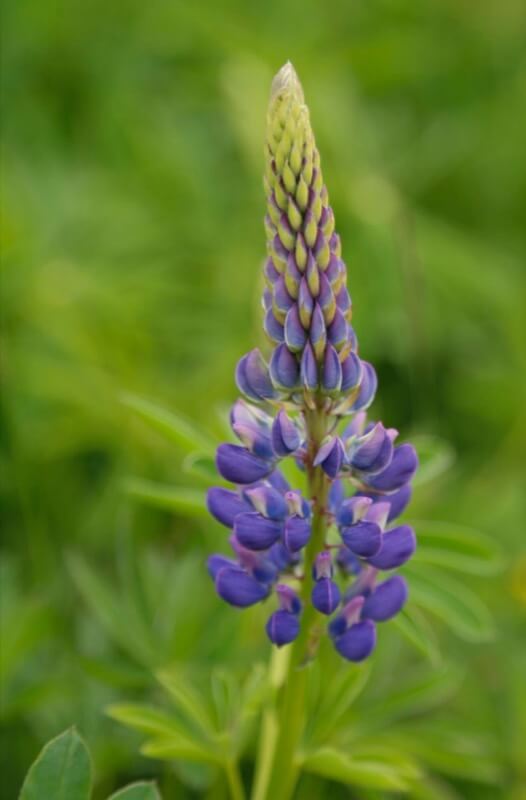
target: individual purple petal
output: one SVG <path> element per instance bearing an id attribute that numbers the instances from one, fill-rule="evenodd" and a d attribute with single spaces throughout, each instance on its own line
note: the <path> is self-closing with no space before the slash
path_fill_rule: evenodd
<path id="1" fill-rule="evenodd" d="M 283 543 L 290 552 L 297 552 L 307 545 L 311 535 L 311 524 L 309 520 L 300 516 L 294 515 L 287 518 L 283 532 Z"/>
<path id="2" fill-rule="evenodd" d="M 347 313 L 351 307 L 351 301 L 349 293 L 346 286 L 344 284 L 340 289 L 336 296 L 336 302 L 337 306 L 344 315 L 347 315 Z"/>
<path id="3" fill-rule="evenodd" d="M 307 334 L 300 320 L 298 306 L 294 305 L 289 310 L 285 320 L 284 331 L 285 341 L 289 350 L 293 352 L 301 352 L 307 340 Z"/>
<path id="4" fill-rule="evenodd" d="M 277 317 L 279 320 L 284 319 L 289 309 L 294 305 L 294 301 L 291 297 L 287 290 L 284 278 L 282 275 L 276 282 L 274 288 L 274 294 L 273 307 Z"/>
<path id="5" fill-rule="evenodd" d="M 348 323 L 342 312 L 338 309 L 336 309 L 333 320 L 328 327 L 328 339 L 336 349 L 340 350 L 347 340 Z"/>
<path id="6" fill-rule="evenodd" d="M 262 515 L 270 519 L 277 520 L 284 520 L 288 512 L 288 505 L 283 495 L 276 489 L 270 486 L 261 485 L 244 491 L 244 494 L 248 499 L 254 509 Z"/>
<path id="7" fill-rule="evenodd" d="M 358 395 L 351 408 L 353 412 L 365 409 L 372 403 L 377 389 L 377 379 L 375 370 L 369 362 L 362 361 L 362 377 L 359 390 Z"/>
<path id="8" fill-rule="evenodd" d="M 264 273 L 265 277 L 270 284 L 274 284 L 280 277 L 280 273 L 276 269 L 270 257 L 266 262 L 264 268 Z"/>
<path id="9" fill-rule="evenodd" d="M 280 572 L 284 570 L 292 564 L 296 562 L 298 557 L 286 548 L 284 544 L 279 541 L 274 544 L 268 551 L 268 557 L 276 566 Z"/>
<path id="10" fill-rule="evenodd" d="M 388 502 L 379 500 L 368 507 L 364 516 L 364 520 L 375 523 L 384 531 L 387 523 L 390 507 Z"/>
<path id="11" fill-rule="evenodd" d="M 379 552 L 368 560 L 367 562 L 378 569 L 387 570 L 396 568 L 403 564 L 411 557 L 415 550 L 416 546 L 416 538 L 413 529 L 407 525 L 403 525 L 386 532 L 383 536 L 382 546 Z"/>
<path id="12" fill-rule="evenodd" d="M 312 574 L 315 581 L 321 580 L 323 578 L 331 578 L 334 571 L 332 561 L 332 557 L 330 551 L 326 550 L 321 552 L 316 556 L 312 569 Z"/>
<path id="13" fill-rule="evenodd" d="M 325 348 L 325 352 L 322 370 L 322 389 L 329 394 L 336 393 L 340 390 L 342 379 L 342 370 L 337 351 L 329 342 Z"/>
<path id="14" fill-rule="evenodd" d="M 298 363 L 295 357 L 289 350 L 285 344 L 281 344 L 276 347 L 272 355 L 270 363 L 270 373 L 273 384 L 278 388 L 289 390 L 294 388 L 298 385 L 299 375 Z"/>
<path id="15" fill-rule="evenodd" d="M 262 600 L 267 596 L 269 591 L 268 587 L 260 583 L 252 576 L 243 570 L 239 568 L 225 566 L 217 571 L 215 581 L 216 589 L 221 598 L 230 604 L 237 607 L 244 608 L 256 604 Z"/>
<path id="16" fill-rule="evenodd" d="M 356 575 L 361 571 L 362 567 L 359 559 L 346 547 L 344 546 L 339 548 L 337 558 L 337 563 L 344 572 L 348 574 Z"/>
<path id="17" fill-rule="evenodd" d="M 337 519 L 338 525 L 342 527 L 347 527 L 361 520 L 365 514 L 368 508 L 373 502 L 370 498 L 354 495 L 353 497 L 345 499 L 341 505 L 338 512 Z"/>
<path id="18" fill-rule="evenodd" d="M 285 267 L 288 255 L 288 251 L 282 243 L 277 233 L 271 243 L 271 256 L 274 264 L 278 272 L 282 272 Z"/>
<path id="19" fill-rule="evenodd" d="M 347 338 L 348 346 L 352 352 L 357 353 L 358 349 L 358 343 L 356 334 L 352 326 L 350 324 L 348 325 Z"/>
<path id="20" fill-rule="evenodd" d="M 288 644 L 296 639 L 299 633 L 300 625 L 298 618 L 295 614 L 282 610 L 278 610 L 271 615 L 266 625 L 266 632 L 271 642 L 279 647 Z"/>
<path id="21" fill-rule="evenodd" d="M 231 559 L 219 554 L 212 554 L 207 561 L 207 569 L 211 577 L 215 580 L 217 574 L 219 570 L 225 567 L 234 568 L 239 569 L 239 565 Z"/>
<path id="22" fill-rule="evenodd" d="M 285 338 L 284 327 L 275 317 L 271 308 L 265 313 L 264 323 L 263 323 L 265 332 L 273 342 L 278 343 L 283 342 Z"/>
<path id="23" fill-rule="evenodd" d="M 273 463 L 263 459 L 251 453 L 245 448 L 237 445 L 229 444 L 223 444 L 218 447 L 216 457 L 216 463 L 218 471 L 225 480 L 241 485 L 250 484 L 265 478 L 270 474 L 273 468 Z"/>
<path id="24" fill-rule="evenodd" d="M 240 392 L 251 399 L 259 402 L 261 399 L 251 386 L 246 375 L 246 366 L 248 355 L 245 355 L 238 361 L 235 372 L 235 378 L 236 384 Z"/>
<path id="25" fill-rule="evenodd" d="M 339 604 L 340 600 L 340 591 L 338 585 L 332 580 L 328 578 L 321 578 L 314 586 L 311 595 L 311 600 L 314 607 L 320 612 L 327 615 L 332 614 Z"/>
<path id="26" fill-rule="evenodd" d="M 374 620 L 378 622 L 388 620 L 397 614 L 403 607 L 407 599 L 408 593 L 407 583 L 403 577 L 396 575 L 377 585 L 375 589 L 366 599 L 362 611 L 362 618 L 366 618 Z"/>
<path id="27" fill-rule="evenodd" d="M 237 515 L 251 509 L 249 504 L 235 491 L 220 487 L 211 487 L 207 493 L 207 507 L 212 516 L 222 524 L 229 528 L 233 526 L 234 520 Z"/>
<path id="28" fill-rule="evenodd" d="M 328 627 L 329 635 L 333 638 L 339 637 L 354 624 L 360 621 L 361 612 L 364 602 L 364 597 L 360 595 L 356 595 L 351 597 L 345 604 L 340 612 L 330 623 Z M 355 584 L 359 583 L 363 574 L 363 571 L 360 576 L 355 582 Z"/>
<path id="29" fill-rule="evenodd" d="M 280 492 L 284 494 L 286 492 L 290 490 L 290 486 L 288 482 L 285 478 L 282 473 L 279 469 L 275 469 L 268 477 L 267 479 L 270 484 Z"/>
<path id="30" fill-rule="evenodd" d="M 410 481 L 418 466 L 418 458 L 415 450 L 413 446 L 409 444 L 404 444 L 395 448 L 391 462 L 387 468 L 375 475 L 368 478 L 366 483 L 373 488 L 387 492 L 397 490 Z"/>
<path id="31" fill-rule="evenodd" d="M 303 352 L 301 362 L 301 382 L 305 389 L 311 391 L 315 391 L 318 387 L 318 368 L 314 352 L 310 342 L 307 343 Z"/>
<path id="32" fill-rule="evenodd" d="M 395 519 L 401 515 L 409 503 L 412 495 L 412 489 L 410 484 L 407 484 L 394 493 L 384 498 L 390 503 L 390 509 L 387 522 L 389 522 Z"/>
<path id="33" fill-rule="evenodd" d="M 346 392 L 358 386 L 362 377 L 362 363 L 355 353 L 351 352 L 343 362 L 341 366 L 342 370 L 342 378 L 341 391 Z"/>
<path id="34" fill-rule="evenodd" d="M 252 391 L 261 398 L 268 399 L 274 397 L 275 393 L 270 380 L 268 368 L 259 350 L 255 348 L 247 354 L 244 369 L 246 380 Z"/>
<path id="35" fill-rule="evenodd" d="M 382 470 L 390 463 L 393 452 L 393 447 L 391 438 L 388 434 L 381 422 L 379 422 L 367 433 L 356 442 L 353 447 L 353 451 L 349 459 L 352 467 L 360 471 L 364 471 L 373 473 Z"/>
<path id="36" fill-rule="evenodd" d="M 281 521 L 269 519 L 256 512 L 245 512 L 236 517 L 234 525 L 234 532 L 241 545 L 251 550 L 261 551 L 270 548 L 280 537 L 283 529 L 283 525 Z"/>
<path id="37" fill-rule="evenodd" d="M 332 437 L 319 450 L 314 460 L 314 466 L 321 465 L 326 474 L 332 479 L 336 478 L 340 470 L 345 458 L 345 452 L 341 440 L 337 437 Z"/>
<path id="38" fill-rule="evenodd" d="M 344 544 L 356 555 L 362 557 L 368 557 L 373 556 L 379 552 L 382 544 L 382 532 L 380 526 L 373 522 L 360 521 L 353 525 L 342 529 L 341 534 Z"/>
<path id="39" fill-rule="evenodd" d="M 365 411 L 360 411 L 354 415 L 352 419 L 345 428 L 342 434 L 342 438 L 345 442 L 355 436 L 361 436 L 365 431 L 367 416 Z"/>
<path id="40" fill-rule="evenodd" d="M 292 420 L 282 408 L 275 419 L 272 428 L 272 434 L 271 436 L 273 449 L 277 456 L 281 457 L 285 457 L 297 450 L 301 442 L 300 434 L 296 426 Z"/>
<path id="41" fill-rule="evenodd" d="M 269 435 L 259 427 L 238 422 L 232 425 L 233 431 L 241 442 L 251 453 L 264 459 L 272 459 L 274 455 Z"/>
<path id="42" fill-rule="evenodd" d="M 334 640 L 334 644 L 337 651 L 346 659 L 353 662 L 360 662 L 369 656 L 375 647 L 376 641 L 376 629 L 374 623 L 370 620 L 366 620 L 352 625 L 342 636 L 338 637 Z"/>
<path id="43" fill-rule="evenodd" d="M 287 264 L 285 269 L 284 278 L 287 289 L 291 297 L 295 299 L 298 297 L 299 287 L 302 276 L 296 264 L 295 258 L 293 253 L 290 253 L 287 260 Z"/>
<path id="44" fill-rule="evenodd" d="M 232 426 L 237 423 L 249 425 L 259 428 L 264 432 L 269 433 L 272 421 L 272 418 L 260 408 L 241 399 L 238 399 L 231 408 L 230 417 L 230 422 Z"/>
<path id="45" fill-rule="evenodd" d="M 329 491 L 328 503 L 330 511 L 334 514 L 337 514 L 345 498 L 343 483 L 341 479 L 337 479 L 332 482 Z"/>
<path id="46" fill-rule="evenodd" d="M 370 498 L 375 504 L 379 502 L 388 503 L 390 508 L 388 513 L 387 522 L 390 522 L 401 515 L 410 501 L 412 493 L 412 489 L 410 484 L 406 484 L 400 489 L 394 493 L 387 495 L 381 495 L 364 492 L 359 492 L 355 495 Z"/>
<path id="47" fill-rule="evenodd" d="M 278 600 L 281 609 L 297 615 L 301 612 L 302 604 L 298 595 L 291 587 L 286 584 L 281 583 L 276 586 L 276 593 L 278 596 Z"/>

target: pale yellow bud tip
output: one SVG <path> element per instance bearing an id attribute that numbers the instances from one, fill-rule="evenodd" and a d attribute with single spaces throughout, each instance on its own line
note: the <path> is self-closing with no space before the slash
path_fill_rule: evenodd
<path id="1" fill-rule="evenodd" d="M 304 99 L 303 90 L 297 74 L 291 62 L 287 61 L 274 78 L 271 87 L 271 101 L 275 100 L 279 96 L 283 97 L 287 96 L 294 96 L 300 104 L 304 104 Z"/>

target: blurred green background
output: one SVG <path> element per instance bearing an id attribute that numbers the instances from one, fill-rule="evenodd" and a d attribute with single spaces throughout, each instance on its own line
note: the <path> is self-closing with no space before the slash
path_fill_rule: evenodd
<path id="1" fill-rule="evenodd" d="M 407 436 L 422 433 L 438 436 L 451 467 L 416 493 L 413 516 L 468 525 L 499 541 L 505 559 L 497 576 L 465 578 L 495 616 L 495 635 L 490 641 L 466 645 L 436 625 L 442 649 L 468 673 L 458 693 L 428 713 L 430 720 L 448 717 L 474 734 L 488 736 L 499 771 L 496 781 L 450 775 L 451 797 L 524 799 L 526 568 L 524 471 L 526 354 L 525 262 L 526 252 L 526 13 L 521 0 L 408 2 L 221 1 L 217 2 L 8 0 L 3 4 L 2 81 L 2 638 L 2 781 L 6 799 L 15 796 L 27 767 L 46 739 L 76 721 L 95 754 L 99 795 L 138 775 L 155 775 L 184 798 L 178 776 L 136 754 L 137 739 L 104 716 L 103 707 L 131 692 L 148 692 L 149 668 L 172 658 L 205 664 L 227 658 L 212 628 L 250 637 L 250 620 L 232 622 L 202 575 L 205 554 L 225 537 L 207 518 L 154 509 L 129 498 L 122 486 L 129 475 L 185 486 L 195 485 L 181 467 L 184 454 L 151 431 L 120 403 L 122 392 L 132 392 L 179 411 L 219 440 L 221 410 L 235 398 L 233 371 L 237 358 L 260 340 L 260 265 L 264 254 L 262 170 L 266 104 L 272 74 L 290 57 L 302 78 L 342 241 L 362 355 L 376 364 L 381 385 L 374 413 Z M 115 602 L 127 602 L 137 571 L 146 572 L 140 647 L 119 636 L 119 612 L 94 582 L 103 574 L 115 591 Z"/>

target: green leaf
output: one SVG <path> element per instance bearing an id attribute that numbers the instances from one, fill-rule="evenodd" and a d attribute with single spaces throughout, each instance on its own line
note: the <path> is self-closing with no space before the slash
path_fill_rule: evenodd
<path id="1" fill-rule="evenodd" d="M 414 556 L 414 563 L 421 562 L 479 575 L 488 575 L 496 573 L 502 566 L 502 551 L 495 541 L 482 533 L 463 526 L 443 522 L 427 521 L 411 522 L 418 534 L 418 547 Z"/>
<path id="2" fill-rule="evenodd" d="M 157 657 L 157 651 L 150 632 L 125 603 L 123 598 L 103 580 L 97 574 L 84 560 L 74 554 L 70 554 L 67 559 L 68 566 L 77 587 L 98 618 L 101 624 L 115 641 L 143 665 L 150 666 L 155 663 Z"/>
<path id="3" fill-rule="evenodd" d="M 321 701 L 319 706 L 312 715 L 312 725 L 309 740 L 313 742 L 320 743 L 327 739 L 329 735 L 337 729 L 340 722 L 368 682 L 371 670 L 370 663 L 366 662 L 349 669 L 347 663 L 337 671 L 332 672 L 331 681 L 324 686 L 324 690 L 321 694 Z"/>
<path id="4" fill-rule="evenodd" d="M 481 642 L 490 640 L 494 633 L 492 618 L 487 608 L 478 597 L 468 588 L 441 571 L 420 566 L 406 565 L 406 572 L 410 585 L 410 595 L 413 603 L 430 611 L 440 618 L 462 639 L 472 642 Z"/>
<path id="5" fill-rule="evenodd" d="M 24 781 L 19 800 L 68 800 L 89 800 L 91 789 L 91 765 L 90 758 L 86 745 L 75 729 L 71 728 L 47 743 L 31 767 Z"/>
<path id="6" fill-rule="evenodd" d="M 191 737 L 192 735 L 184 725 L 172 716 L 161 710 L 145 705 L 130 703 L 126 704 L 116 704 L 109 706 L 106 710 L 107 715 L 113 719 L 124 724 L 133 729 L 148 734 L 152 734 L 160 736 L 176 736 Z"/>
<path id="7" fill-rule="evenodd" d="M 188 488 L 180 488 L 138 478 L 129 478 L 124 483 L 124 489 L 126 493 L 135 499 L 154 507 L 191 516 L 204 516 L 208 514 L 205 503 L 204 492 Z"/>
<path id="8" fill-rule="evenodd" d="M 136 413 L 139 417 L 164 436 L 178 445 L 185 451 L 202 450 L 209 452 L 213 451 L 214 447 L 213 441 L 201 432 L 190 422 L 178 414 L 166 410 L 147 400 L 133 394 L 125 393 L 121 398 L 122 403 Z"/>
<path id="9" fill-rule="evenodd" d="M 379 758 L 359 758 L 331 747 L 324 747 L 306 755 L 302 762 L 302 768 L 306 771 L 344 784 L 374 789 L 379 789 L 395 791 L 404 791 L 409 788 L 406 778 L 394 765 Z"/>
<path id="10" fill-rule="evenodd" d="M 413 480 L 413 485 L 418 486 L 433 480 L 441 474 L 448 470 L 455 460 L 455 452 L 449 443 L 437 437 L 420 435 L 412 438 L 412 441 L 417 451 L 419 459 L 419 466 L 417 471 Z"/>
<path id="11" fill-rule="evenodd" d="M 387 692 L 377 699 L 369 699 L 366 712 L 363 716 L 363 727 L 368 730 L 372 726 L 385 730 L 387 722 L 401 718 L 414 716 L 423 713 L 441 705 L 457 691 L 463 678 L 463 672 L 449 664 L 440 670 L 419 669 L 414 673 L 403 677 L 397 676 Z M 357 724 L 361 727 L 360 720 Z"/>
<path id="12" fill-rule="evenodd" d="M 151 782 L 136 782 L 118 791 L 110 796 L 107 800 L 162 800 L 155 783 Z"/>
<path id="13" fill-rule="evenodd" d="M 199 763 L 222 764 L 222 755 L 217 752 L 212 748 L 200 744 L 183 736 L 170 736 L 157 738 L 146 742 L 141 748 L 141 753 L 147 757 L 165 760 L 179 760 Z"/>
<path id="14" fill-rule="evenodd" d="M 433 666 L 438 666 L 442 660 L 437 639 L 434 631 L 420 610 L 410 603 L 392 620 L 406 640 L 427 657 Z"/>
<path id="15" fill-rule="evenodd" d="M 178 710 L 208 736 L 213 736 L 215 732 L 211 717 L 205 703 L 199 694 L 186 678 L 181 670 L 176 668 L 170 668 L 172 669 L 159 671 L 156 676 L 164 688 L 168 691 Z"/>

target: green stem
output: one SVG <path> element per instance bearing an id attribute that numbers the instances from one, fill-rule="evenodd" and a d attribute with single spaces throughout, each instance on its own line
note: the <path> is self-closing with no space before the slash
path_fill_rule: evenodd
<path id="1" fill-rule="evenodd" d="M 240 774 L 237 762 L 230 760 L 225 762 L 224 768 L 229 788 L 230 798 L 232 800 L 245 800 L 245 793 Z"/>
<path id="2" fill-rule="evenodd" d="M 278 702 L 277 716 L 278 732 L 275 738 L 273 767 L 265 796 L 270 800 L 288 800 L 292 795 L 297 781 L 299 769 L 296 758 L 305 725 L 305 700 L 308 677 L 308 664 L 317 648 L 319 636 L 319 615 L 310 602 L 310 596 L 313 584 L 312 567 L 316 555 L 324 549 L 326 526 L 326 511 L 329 482 L 321 468 L 312 466 L 315 455 L 327 431 L 327 417 L 318 410 L 306 413 L 307 432 L 309 443 L 307 465 L 310 498 L 313 502 L 312 535 L 305 552 L 304 575 L 301 591 L 301 597 L 304 608 L 300 635 L 292 646 L 288 668 Z"/>

